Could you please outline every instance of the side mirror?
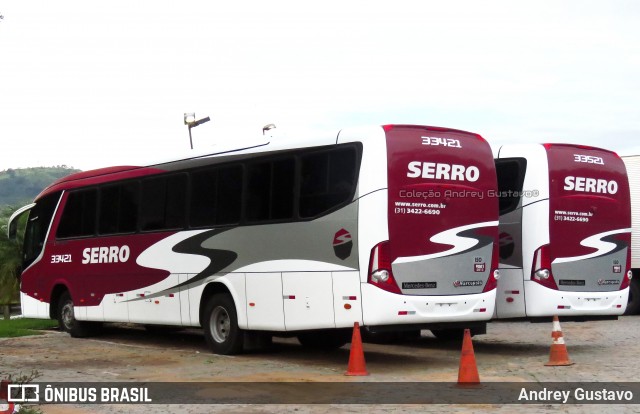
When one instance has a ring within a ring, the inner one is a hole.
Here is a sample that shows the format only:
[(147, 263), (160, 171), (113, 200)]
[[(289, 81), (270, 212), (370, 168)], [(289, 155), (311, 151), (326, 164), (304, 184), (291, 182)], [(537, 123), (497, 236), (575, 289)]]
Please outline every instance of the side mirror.
[(16, 240), (18, 228), (18, 222), (20, 216), (28, 211), (36, 205), (33, 203), (22, 207), (15, 211), (11, 216), (8, 223), (7, 230), (7, 236), (9, 240)]
[(18, 220), (14, 220), (12, 221), (11, 221), (8, 227), (8, 233), (7, 233), (9, 240), (13, 241), (16, 240), (17, 232), (17, 228)]

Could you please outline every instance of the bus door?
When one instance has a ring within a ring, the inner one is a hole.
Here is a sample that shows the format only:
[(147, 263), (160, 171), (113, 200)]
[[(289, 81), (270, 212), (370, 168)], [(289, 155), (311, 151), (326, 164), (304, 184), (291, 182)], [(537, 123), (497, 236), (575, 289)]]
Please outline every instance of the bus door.
[(499, 222), (499, 242), (500, 276), (496, 297), (496, 317), (501, 318), (512, 318), (525, 316), (525, 302), (522, 240), (523, 196), (523, 185), (527, 167), (527, 159), (515, 157), (495, 160), (498, 183), (498, 193), (500, 217)]

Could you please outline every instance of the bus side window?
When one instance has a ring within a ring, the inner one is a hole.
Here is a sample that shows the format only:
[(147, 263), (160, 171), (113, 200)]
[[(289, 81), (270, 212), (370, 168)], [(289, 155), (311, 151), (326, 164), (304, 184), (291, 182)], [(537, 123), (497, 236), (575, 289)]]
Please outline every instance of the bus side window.
[(241, 209), (242, 205), (242, 194), (243, 168), (239, 165), (223, 167), (218, 170), (217, 193), (216, 203), (217, 209), (215, 216), (215, 224), (221, 225), (232, 224), (236, 224), (240, 222)]
[(260, 221), (267, 221), (270, 217), (270, 204), (272, 165), (270, 162), (262, 162), (260, 163), (252, 163), (247, 166), (247, 176), (245, 217), (247, 221), (251, 222)]
[(217, 187), (217, 169), (208, 169), (191, 173), (191, 189), (190, 212), (190, 225), (194, 227), (201, 227), (214, 224), (215, 220), (215, 215)]
[(234, 165), (207, 169), (191, 173), (190, 226), (195, 227), (201, 227), (217, 225), (238, 224), (240, 219), (242, 200), (242, 165)]
[(136, 181), (115, 185), (102, 187), (100, 193), (99, 233), (103, 235), (123, 233), (131, 233), (136, 231), (138, 214), (139, 200), (139, 183)]
[(499, 255), (501, 264), (510, 265), (516, 267), (522, 267), (522, 208), (521, 197), (526, 169), (526, 159), (522, 158), (507, 158), (495, 160), (498, 183), (499, 199), (500, 231)]
[(519, 206), (521, 197), (520, 196), (523, 188), (524, 178), (526, 170), (526, 159), (522, 158), (507, 158), (505, 159), (499, 159), (495, 160), (499, 195), (499, 214), (503, 215), (515, 210)]
[(180, 229), (184, 227), (186, 208), (186, 197), (187, 179), (185, 174), (173, 175), (147, 179), (142, 181), (141, 194), (141, 216), (140, 218), (142, 231), (154, 231), (174, 229)]
[(356, 154), (354, 148), (340, 148), (302, 156), (300, 200), (300, 217), (307, 218), (315, 216), (332, 209), (348, 201), (355, 189), (356, 173)]
[(245, 217), (248, 222), (281, 220), (293, 218), (295, 172), (295, 162), (293, 157), (258, 163), (249, 164), (247, 170), (247, 188)]
[(56, 238), (66, 238), (92, 236), (95, 232), (96, 218), (96, 209), (97, 189), (93, 189), (76, 191), (69, 193), (57, 231)]
[(295, 186), (295, 162), (294, 158), (288, 158), (273, 162), (271, 194), (271, 219), (281, 220), (293, 218)]

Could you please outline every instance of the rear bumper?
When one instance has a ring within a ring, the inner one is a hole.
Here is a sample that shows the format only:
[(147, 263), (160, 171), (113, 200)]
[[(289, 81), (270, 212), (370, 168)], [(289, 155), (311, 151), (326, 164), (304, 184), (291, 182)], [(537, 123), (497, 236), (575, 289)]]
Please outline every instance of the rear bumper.
[(454, 296), (412, 296), (393, 294), (367, 283), (362, 283), (362, 292), (363, 323), (370, 326), (382, 325), (426, 324), (447, 322), (486, 321), (492, 317), (494, 312), (496, 291), (495, 289), (485, 293)]
[(602, 315), (622, 315), (625, 311), (628, 300), (629, 292), (629, 288), (622, 290), (606, 292), (577, 292), (559, 291), (547, 288), (537, 283), (529, 281), (525, 281), (525, 293), (526, 311), (527, 317), (549, 316)]

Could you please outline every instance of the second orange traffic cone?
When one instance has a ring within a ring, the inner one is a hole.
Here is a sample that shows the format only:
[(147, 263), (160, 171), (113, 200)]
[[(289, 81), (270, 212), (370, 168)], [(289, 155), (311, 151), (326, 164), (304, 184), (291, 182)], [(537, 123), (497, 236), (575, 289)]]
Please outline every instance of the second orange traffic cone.
[(464, 333), (462, 349), (460, 363), (458, 377), (458, 384), (479, 384), (480, 382), (479, 375), (476, 363), (471, 337), (470, 330), (465, 328)]
[(573, 365), (573, 362), (570, 361), (560, 325), (558, 316), (553, 316), (553, 327), (552, 334), (553, 342), (551, 346), (550, 352), (550, 356), (549, 360), (544, 366), (564, 366)]
[(360, 332), (359, 323), (355, 321), (353, 331), (348, 368), (344, 375), (351, 376), (364, 376), (369, 375), (366, 368), (362, 343)]

